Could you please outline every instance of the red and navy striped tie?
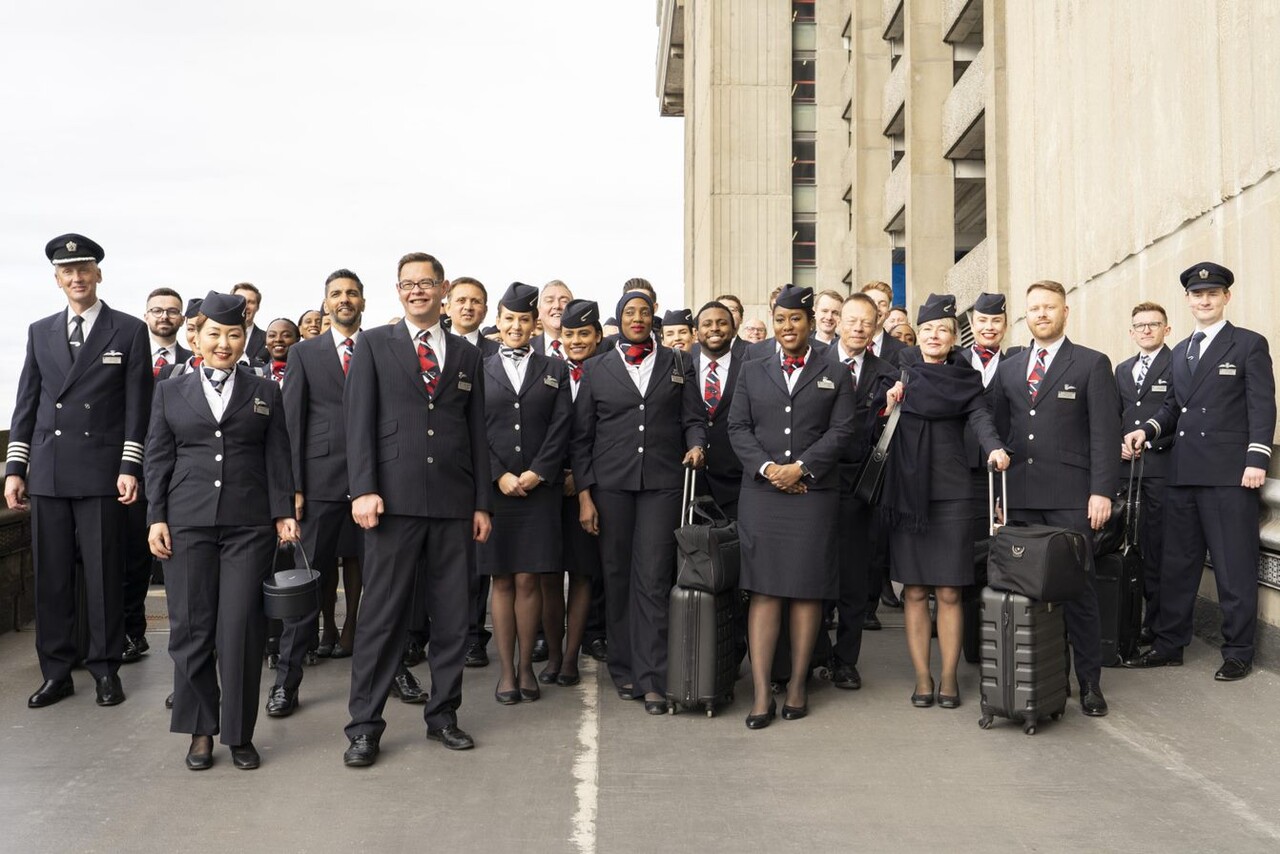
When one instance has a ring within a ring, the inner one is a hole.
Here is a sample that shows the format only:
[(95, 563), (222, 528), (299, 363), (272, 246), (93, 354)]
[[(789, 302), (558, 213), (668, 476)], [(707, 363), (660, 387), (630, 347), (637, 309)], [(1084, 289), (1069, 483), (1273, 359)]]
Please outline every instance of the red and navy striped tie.
[(1031, 399), (1034, 402), (1038, 394), (1039, 387), (1044, 377), (1046, 367), (1047, 349), (1042, 348), (1037, 351), (1037, 358), (1031, 373), (1028, 378), (1028, 387)]

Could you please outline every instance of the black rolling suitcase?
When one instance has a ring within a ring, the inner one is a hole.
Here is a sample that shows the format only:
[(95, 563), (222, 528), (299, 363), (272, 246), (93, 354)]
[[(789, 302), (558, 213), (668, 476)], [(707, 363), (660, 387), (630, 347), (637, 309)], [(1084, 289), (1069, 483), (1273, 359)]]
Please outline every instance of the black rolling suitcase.
[(1143, 596), (1143, 559), (1137, 542), (1141, 500), (1142, 456), (1137, 465), (1131, 468), (1125, 507), (1123, 540), (1119, 550), (1095, 558), (1095, 570), (1101, 625), (1101, 650), (1103, 667), (1115, 667), (1137, 655), (1142, 622)]
[[(1068, 696), (1068, 651), (1062, 606), (1032, 600), (1022, 594), (988, 588), (983, 591), (980, 605), (981, 621), (981, 728), (988, 728), (997, 716), (1020, 721), (1026, 734), (1034, 734), (1039, 721), (1047, 717), (1057, 720), (1064, 713)], [(991, 506), (991, 526), (995, 527), (994, 510)]]
[[(705, 708), (708, 717), (713, 716), (717, 707), (732, 702), (739, 661), (736, 639), (740, 598), (737, 590), (730, 589), (715, 593), (677, 586), (671, 590), (669, 604), (667, 689), (666, 694), (672, 715), (682, 709)], [(693, 525), (693, 508), (696, 501), (693, 488), (693, 469), (686, 470), (683, 525)]]

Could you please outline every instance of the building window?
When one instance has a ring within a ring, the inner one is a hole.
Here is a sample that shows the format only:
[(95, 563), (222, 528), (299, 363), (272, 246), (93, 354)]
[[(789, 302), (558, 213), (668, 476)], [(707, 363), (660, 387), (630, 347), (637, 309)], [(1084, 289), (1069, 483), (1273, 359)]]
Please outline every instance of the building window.
[(815, 103), (816, 99), (815, 71), (816, 63), (813, 59), (793, 60), (793, 84), (792, 97), (794, 102), (801, 103)]
[(816, 185), (816, 144), (814, 140), (796, 139), (793, 143), (792, 179), (793, 185)]
[(793, 227), (793, 267), (816, 267), (816, 223), (810, 222), (794, 222)]
[(793, 10), (792, 23), (815, 23), (816, 19), (815, 12), (816, 0), (793, 0), (792, 4)]

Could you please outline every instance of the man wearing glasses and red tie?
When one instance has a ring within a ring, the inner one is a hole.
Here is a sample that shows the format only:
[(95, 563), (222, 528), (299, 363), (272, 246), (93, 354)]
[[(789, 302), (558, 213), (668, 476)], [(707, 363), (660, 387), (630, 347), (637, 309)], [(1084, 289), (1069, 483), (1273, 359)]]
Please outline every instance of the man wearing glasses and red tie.
[(430, 254), (412, 253), (400, 258), (396, 286), (405, 317), (400, 322), (363, 331), (357, 342), (348, 373), (345, 400), (348, 475), (353, 517), (365, 535), (365, 587), (359, 638), (353, 659), (345, 765), (366, 766), (375, 763), (385, 722), (381, 712), (400, 666), (413, 597), (422, 597), (432, 629), (428, 658), (434, 684), (424, 713), (428, 737), (455, 751), (472, 748), (475, 741), (457, 724), (470, 609), (469, 556), (472, 542), (485, 542), (490, 532), (491, 489), (490, 464), (484, 412), (484, 373), (478, 348), (447, 333), (440, 324), (441, 304), (448, 286), (442, 264)]

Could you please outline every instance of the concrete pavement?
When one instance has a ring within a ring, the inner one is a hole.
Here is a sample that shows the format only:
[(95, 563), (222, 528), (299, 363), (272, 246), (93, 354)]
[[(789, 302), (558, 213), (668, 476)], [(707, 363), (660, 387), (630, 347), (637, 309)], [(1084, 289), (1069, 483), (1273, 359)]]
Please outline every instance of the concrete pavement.
[(1280, 740), (1276, 734), (1280, 676), (1262, 670), (1240, 684), (1214, 684), (1217, 652), (1196, 640), (1183, 667), (1146, 672), (1106, 670), (1103, 685), (1113, 712), (1101, 721), (1084, 718), (1073, 700), (1064, 719), (1028, 738), (1013, 723), (978, 729), (977, 668), (962, 667), (963, 707), (954, 711), (910, 707), (912, 681), (898, 613), (889, 612), (885, 631), (866, 635), (862, 691), (842, 693), (824, 682), (811, 690), (811, 717), (753, 732), (744, 729), (750, 679), (741, 680), (736, 703), (712, 720), (699, 713), (652, 719), (638, 703), (621, 702), (589, 663), (580, 687), (544, 689), (540, 702), (504, 708), (491, 700), (497, 669), (467, 670), (460, 722), (478, 741), (477, 750), (455, 754), (425, 740), (420, 707), (389, 701), (382, 757), (372, 769), (346, 769), (341, 764), (350, 660), (322, 662), (306, 671), (300, 711), (285, 721), (260, 717), (255, 743), (264, 757), (261, 770), (238, 772), (220, 745), (213, 770), (197, 774), (183, 768), (188, 737), (169, 733), (163, 701), (172, 684), (165, 633), (153, 633), (151, 655), (121, 670), (128, 701), (117, 708), (97, 708), (88, 673), (76, 671), (76, 696), (45, 710), (27, 710), (24, 699), (41, 681), (29, 631), (0, 637), (0, 852), (347, 851), (619, 852), (630, 851), (1116, 851), (1280, 851)]

